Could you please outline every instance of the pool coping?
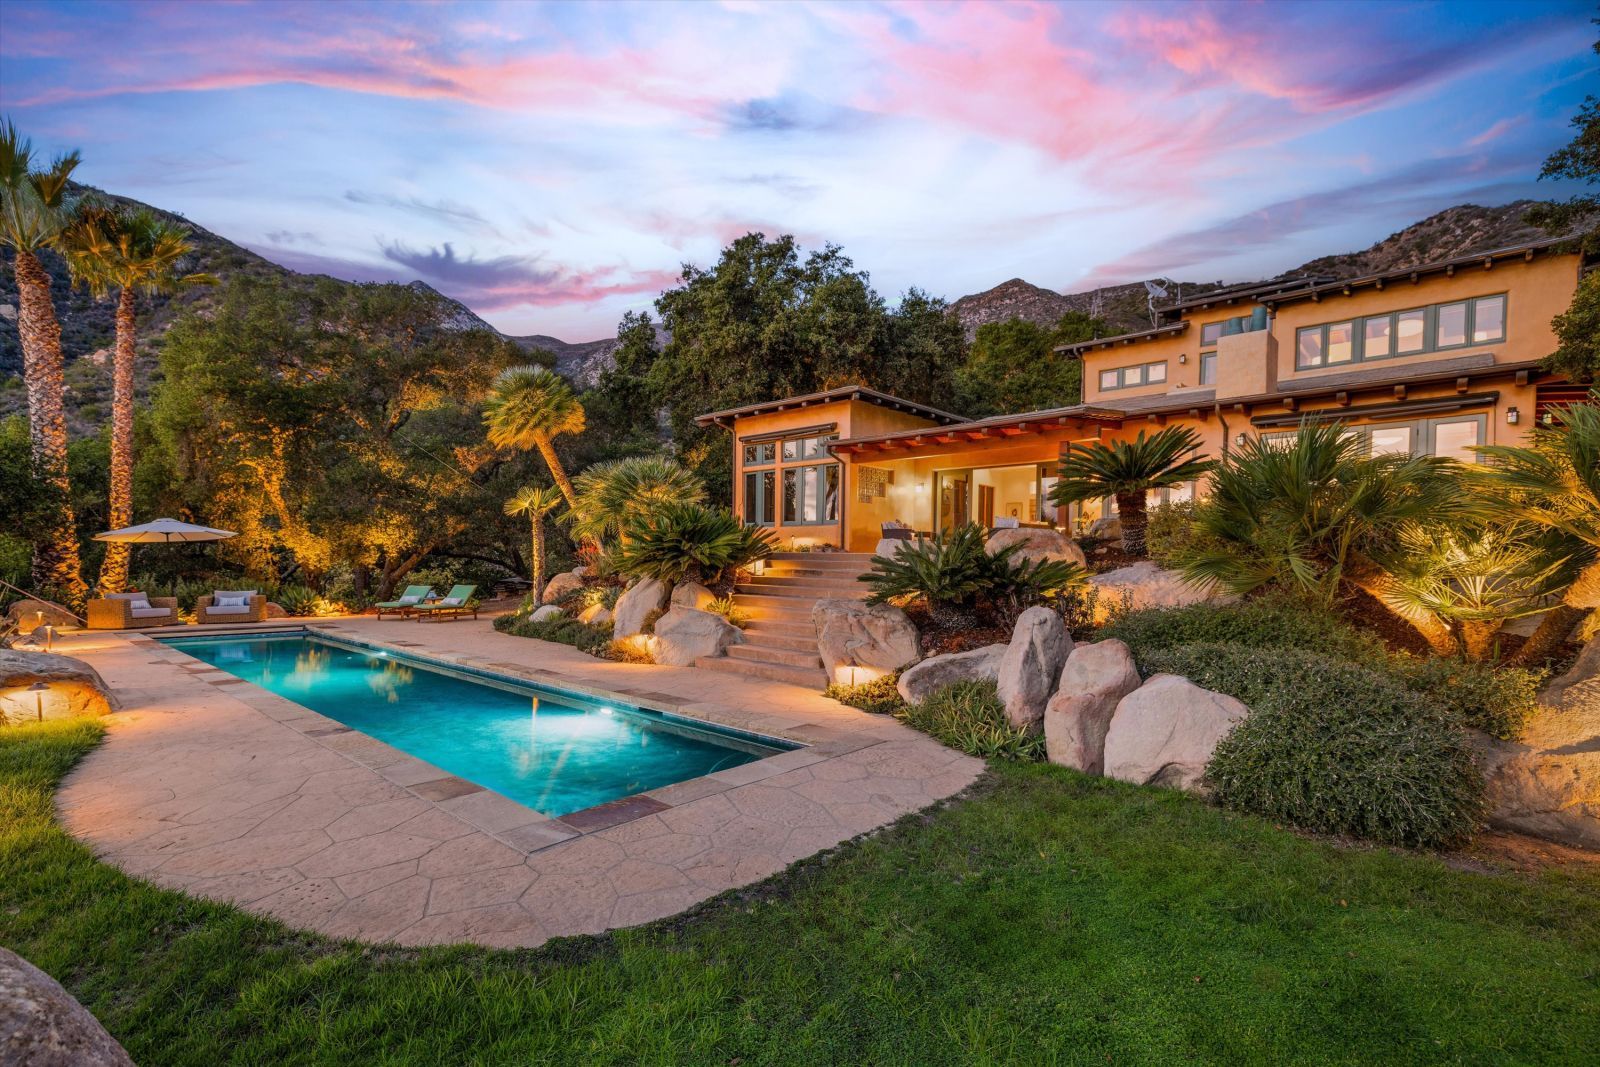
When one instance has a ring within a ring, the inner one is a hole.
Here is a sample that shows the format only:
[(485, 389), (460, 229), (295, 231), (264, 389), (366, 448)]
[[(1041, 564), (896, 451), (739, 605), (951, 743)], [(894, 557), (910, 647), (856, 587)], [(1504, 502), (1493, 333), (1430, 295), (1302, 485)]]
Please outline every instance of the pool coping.
[[(556, 671), (448, 652), (417, 652), (426, 645), (405, 641), (387, 643), (340, 633), (338, 622), (300, 622), (245, 630), (205, 630), (199, 633), (131, 631), (113, 632), (137, 646), (154, 646), (183, 660), (159, 659), (239, 700), (314, 743), (378, 774), (384, 779), (526, 856), (568, 841), (881, 743), (878, 739), (811, 723), (788, 730), (753, 730), (740, 723), (722, 721), (704, 704), (685, 703), (672, 694), (628, 687), (603, 688), (580, 683)], [(548, 816), (489, 788), (451, 774), (411, 754), (185, 653), (164, 639), (286, 636), (304, 633), (369, 651), (390, 652), (430, 669), (540, 687), (618, 703), (739, 734), (799, 747), (731, 768), (625, 796), (558, 817)]]

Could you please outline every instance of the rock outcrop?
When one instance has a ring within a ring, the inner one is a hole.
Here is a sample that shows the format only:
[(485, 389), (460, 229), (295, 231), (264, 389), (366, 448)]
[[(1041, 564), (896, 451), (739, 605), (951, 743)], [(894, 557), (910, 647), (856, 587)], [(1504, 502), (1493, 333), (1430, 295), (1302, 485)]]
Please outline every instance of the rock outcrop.
[(998, 667), (997, 680), (998, 695), (1005, 705), (1007, 717), (1013, 726), (1030, 731), (1040, 730), (1047, 704), (1056, 688), (1059, 676), (1073, 644), (1060, 616), (1049, 608), (1033, 607), (1022, 612), (1014, 629), (1012, 639)]
[(670, 599), (670, 607), (675, 608), (681, 607), (704, 611), (717, 597), (703, 584), (692, 582), (680, 582), (673, 587)]
[[(578, 621), (587, 625), (603, 625), (613, 621), (613, 612), (597, 602), (589, 606), (578, 614)], [(559, 615), (560, 609), (553, 605), (547, 605), (546, 607), (554, 608)]]
[(1013, 557), (1035, 561), (1056, 560), (1074, 563), (1080, 566), (1086, 566), (1086, 558), (1082, 549), (1072, 538), (1061, 532), (1047, 528), (996, 529), (986, 541), (986, 550), (992, 554), (1013, 545), (1021, 546)]
[[(96, 670), (82, 661), (62, 655), (14, 649), (0, 649), (0, 694), (0, 719), (7, 721), (32, 721), (42, 713), (43, 718), (52, 719), (107, 714), (114, 708), (108, 688)], [(38, 682), (49, 687), (37, 694), (27, 690)]]
[(583, 576), (576, 570), (555, 574), (546, 585), (541, 597), (541, 604), (555, 604), (580, 591), (584, 586)]
[(640, 579), (627, 588), (619, 598), (612, 612), (613, 633), (616, 638), (625, 638), (641, 632), (645, 622), (651, 614), (666, 609), (670, 590), (666, 584), (654, 579)]
[(971, 651), (934, 656), (922, 661), (900, 675), (896, 686), (902, 698), (909, 703), (920, 704), (938, 690), (962, 681), (977, 680), (997, 681), (1000, 664), (1009, 646), (998, 643)]
[(689, 607), (674, 607), (656, 621), (650, 645), (652, 656), (656, 663), (671, 666), (690, 666), (699, 658), (724, 656), (728, 646), (744, 642), (742, 632), (719, 615)]
[(858, 599), (819, 599), (812, 609), (812, 621), (816, 631), (819, 654), (829, 681), (837, 679), (839, 667), (859, 666), (885, 672), (900, 670), (916, 662), (921, 654), (915, 626), (901, 609), (887, 604), (870, 605)]
[(546, 604), (532, 611), (528, 617), (531, 622), (542, 622), (563, 616), (562, 608), (553, 604)]
[(133, 1067), (133, 1061), (88, 1010), (51, 977), (8, 949), (0, 947), (0, 1063), (45, 1067)]
[(1123, 641), (1111, 639), (1073, 647), (1062, 670), (1057, 692), (1048, 703), (1044, 718), (1047, 758), (1052, 762), (1096, 775), (1104, 773), (1105, 737), (1118, 702), (1141, 686), (1141, 681), (1132, 653)]
[(1178, 574), (1149, 561), (1143, 561), (1125, 567), (1091, 576), (1089, 581), (1098, 592), (1095, 608), (1096, 622), (1103, 622), (1125, 606), (1128, 610), (1179, 607), (1204, 601), (1232, 602), (1236, 597), (1189, 584)]
[(15, 602), (8, 608), (3, 621), (8, 624), (15, 624), (19, 631), (30, 632), (41, 626), (50, 625), (60, 632), (82, 629), (82, 623), (68, 611), (54, 603), (32, 599), (23, 599)]
[(1249, 713), (1245, 705), (1233, 697), (1201, 688), (1181, 676), (1160, 674), (1155, 676), (1118, 702), (1106, 734), (1104, 746), (1104, 774), (1119, 780), (1189, 789), (1200, 788), (1209, 759), (1217, 744)]

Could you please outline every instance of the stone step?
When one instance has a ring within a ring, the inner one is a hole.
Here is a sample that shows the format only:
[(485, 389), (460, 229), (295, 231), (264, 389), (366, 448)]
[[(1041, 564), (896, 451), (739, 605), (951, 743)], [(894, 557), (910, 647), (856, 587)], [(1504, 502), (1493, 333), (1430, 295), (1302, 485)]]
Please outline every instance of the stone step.
[(862, 583), (833, 581), (818, 579), (756, 579), (750, 582), (735, 587), (735, 593), (789, 597), (807, 597), (813, 600), (828, 598), (859, 598), (871, 592), (870, 588)]
[(764, 574), (753, 576), (753, 580), (766, 580), (775, 579), (787, 581), (800, 579), (825, 580), (836, 582), (852, 583), (858, 581), (861, 576), (869, 572), (858, 570), (854, 568), (806, 568), (784, 569), (768, 568)]
[(819, 552), (790, 552), (774, 552), (768, 559), (783, 561), (797, 561), (828, 564), (851, 563), (865, 567), (870, 565), (873, 553)]
[(754, 635), (766, 635), (809, 640), (814, 643), (816, 639), (815, 627), (808, 614), (805, 618), (771, 617), (765, 619), (752, 617), (746, 624), (744, 632), (748, 638)]
[(827, 686), (826, 674), (820, 667), (806, 668), (725, 657), (701, 657), (696, 662), (696, 666), (709, 670), (788, 683), (819, 691)]
[(801, 616), (809, 620), (812, 608), (818, 598), (815, 594), (803, 595), (775, 595), (768, 593), (756, 593), (736, 591), (734, 598), (735, 605), (752, 612)]
[(779, 664), (788, 666), (821, 668), (821, 660), (814, 646), (810, 651), (792, 651), (745, 644), (728, 646), (727, 653), (729, 657), (741, 660), (760, 663)]
[(817, 648), (816, 637), (811, 627), (804, 627), (804, 632), (795, 634), (777, 633), (759, 629), (747, 628), (743, 631), (745, 643), (753, 647), (768, 648), (789, 651), (804, 651), (815, 652)]

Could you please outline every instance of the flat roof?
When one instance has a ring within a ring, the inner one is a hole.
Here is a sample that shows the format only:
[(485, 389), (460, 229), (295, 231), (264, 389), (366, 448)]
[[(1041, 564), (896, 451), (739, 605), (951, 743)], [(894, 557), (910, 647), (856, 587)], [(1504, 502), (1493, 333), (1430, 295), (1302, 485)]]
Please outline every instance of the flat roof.
[(702, 414), (693, 420), (699, 425), (726, 425), (741, 418), (836, 402), (857, 400), (919, 416), (941, 424), (962, 423), (965, 417), (900, 398), (854, 383), (823, 391), (799, 395)]
[(1330, 294), (1348, 295), (1358, 288), (1382, 285), (1392, 281), (1415, 281), (1426, 275), (1441, 273), (1453, 274), (1459, 268), (1479, 266), (1489, 269), (1495, 262), (1516, 258), (1531, 260), (1539, 253), (1572, 243), (1576, 238), (1568, 236), (1549, 238), (1460, 256), (1449, 259), (1352, 278), (1317, 284), (1263, 298), (1261, 302), (1269, 307), (1306, 300), (1315, 300)]
[(1336, 280), (1332, 275), (1302, 275), (1289, 278), (1281, 278), (1270, 281), (1246, 283), (1211, 291), (1193, 298), (1157, 308), (1158, 313), (1178, 312), (1194, 308), (1203, 308), (1218, 304), (1230, 304), (1247, 298), (1253, 302), (1262, 302), (1262, 294), (1284, 289), (1303, 288)]
[(1151, 329), (1057, 346), (1054, 351), (1058, 353), (1074, 354), (1091, 349), (1138, 342), (1181, 333), (1188, 329), (1189, 324), (1186, 320), (1181, 322), (1164, 325)]

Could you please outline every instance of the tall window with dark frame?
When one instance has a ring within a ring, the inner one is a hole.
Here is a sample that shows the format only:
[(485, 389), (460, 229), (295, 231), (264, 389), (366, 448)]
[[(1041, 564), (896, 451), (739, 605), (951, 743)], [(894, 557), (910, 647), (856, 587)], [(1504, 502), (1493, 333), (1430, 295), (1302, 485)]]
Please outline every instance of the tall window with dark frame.
[(1296, 330), (1296, 369), (1310, 369), (1462, 348), (1472, 345), (1501, 343), (1506, 340), (1507, 296), (1500, 293), (1306, 327)]

